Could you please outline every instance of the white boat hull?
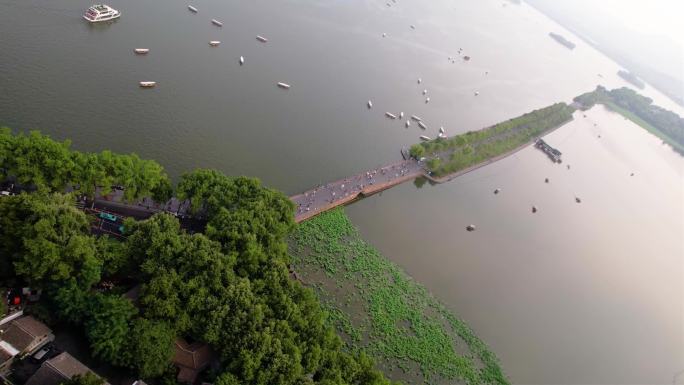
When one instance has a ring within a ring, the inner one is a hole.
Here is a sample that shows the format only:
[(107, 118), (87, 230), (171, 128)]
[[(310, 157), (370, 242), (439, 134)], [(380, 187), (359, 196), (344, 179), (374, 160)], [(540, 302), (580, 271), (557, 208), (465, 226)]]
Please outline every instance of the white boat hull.
[(121, 15), (120, 11), (119, 13), (108, 17), (95, 20), (92, 20), (88, 18), (84, 15), (83, 18), (87, 21), (91, 23), (96, 23), (109, 21), (117, 19), (121, 16)]

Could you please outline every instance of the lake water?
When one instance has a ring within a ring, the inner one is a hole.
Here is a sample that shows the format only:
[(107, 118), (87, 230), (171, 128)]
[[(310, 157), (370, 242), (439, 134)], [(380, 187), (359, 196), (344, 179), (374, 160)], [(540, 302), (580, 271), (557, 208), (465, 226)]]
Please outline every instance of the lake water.
[[(599, 83), (611, 88), (626, 85), (617, 77), (615, 64), (530, 7), (489, 0), (474, 2), (398, 0), (389, 8), (384, 1), (194, 1), (200, 13), (192, 15), (180, 1), (112, 0), (109, 4), (123, 12), (122, 19), (106, 25), (90, 25), (79, 17), (90, 4), (83, 0), (0, 0), (0, 124), (19, 129), (38, 128), (58, 139), (72, 138), (75, 149), (134, 152), (162, 163), (173, 177), (197, 167), (212, 167), (232, 175), (252, 175), (289, 194), (399, 159), (399, 148), (415, 143), (421, 134), (435, 136), (440, 125), (451, 134), (477, 129), (591, 90)], [(533, 148), (444, 185), (416, 187), (409, 183), (349, 207), (348, 211), (367, 239), (450, 306), (493, 348), (514, 384), (673, 383), (676, 372), (684, 369), (683, 300), (684, 160), (651, 135), (617, 115), (595, 108), (548, 136), (548, 141), (563, 152), (564, 165), (555, 165)], [(430, 128), (425, 132), (384, 117), (384, 111), (422, 116)], [(550, 30), (560, 32), (578, 44), (572, 52), (548, 37)], [(650, 88), (643, 92), (683, 116), (682, 109)], [(156, 89), (138, 89), (141, 80), (158, 81)], [(134, 56), (133, 48), (150, 48), (149, 56)], [(472, 60), (455, 59), (460, 47)], [(281, 81), (293, 85), (289, 91), (275, 87)], [(479, 228), (471, 234), (463, 229), (472, 222)], [(224, 22), (223, 29), (210, 24), (212, 17)], [(208, 40), (222, 40), (220, 47), (209, 48)], [(258, 43), (256, 35), (268, 37), (268, 44)], [(529, 211), (533, 204), (541, 208), (535, 216)]]

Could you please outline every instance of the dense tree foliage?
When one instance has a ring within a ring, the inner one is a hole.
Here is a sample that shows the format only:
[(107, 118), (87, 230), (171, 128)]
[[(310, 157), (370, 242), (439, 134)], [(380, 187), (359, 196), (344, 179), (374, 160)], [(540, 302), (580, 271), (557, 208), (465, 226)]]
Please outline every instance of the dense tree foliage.
[(96, 257), (95, 239), (89, 235), (89, 225), (85, 214), (74, 207), (73, 196), (59, 194), (49, 195), (37, 193), (0, 198), (0, 250), (3, 257), (3, 273), (22, 277), (28, 284), (40, 287), (52, 282), (64, 282), (74, 278), (80, 287), (87, 288), (100, 280), (102, 261)]
[(642, 96), (633, 90), (628, 88), (621, 88), (608, 91), (603, 87), (599, 86), (594, 91), (583, 94), (573, 99), (578, 103), (582, 104), (584, 109), (589, 108), (598, 103), (605, 104), (609, 107), (617, 106), (633, 114), (637, 117), (653, 127), (658, 131), (654, 133), (669, 140), (673, 147), (681, 153), (684, 153), (684, 119), (673, 112), (652, 104), (653, 100), (647, 97)]
[(127, 348), (130, 334), (130, 324), (137, 310), (129, 300), (119, 296), (102, 294), (98, 293), (90, 300), (89, 307), (84, 317), (84, 323), (86, 335), (90, 343), (93, 354), (104, 361), (123, 366), (130, 362), (129, 352)]
[(63, 382), (59, 385), (102, 385), (106, 382), (104, 380), (93, 373), (89, 372), (83, 375), (76, 375), (69, 380)]
[[(190, 200), (195, 213), (206, 220), (206, 233), (189, 234), (182, 229), (176, 217), (168, 214), (158, 214), (145, 221), (126, 220), (126, 239), (116, 240), (91, 236), (89, 220), (83, 212), (75, 208), (73, 195), (65, 195), (60, 192), (71, 187), (91, 195), (98, 186), (123, 185), (128, 199), (151, 195), (169, 195), (170, 183), (157, 163), (105, 152), (94, 154), (71, 151), (69, 142), (57, 142), (37, 133), (13, 135), (5, 128), (0, 133), (0, 177), (10, 177), (36, 187), (35, 193), (0, 198), (0, 247), (3, 277), (15, 277), (19, 281), (43, 288), (49, 307), (60, 320), (82, 327), (94, 356), (104, 362), (133, 369), (142, 379), (167, 378), (175, 338), (183, 337), (210, 344), (222, 366), (216, 382), (220, 384), (266, 385), (305, 384), (389, 384), (366, 356), (343, 352), (341, 340), (325, 322), (325, 316), (313, 292), (289, 277), (286, 238), (295, 227), (293, 203), (283, 193), (263, 187), (257, 179), (243, 177), (231, 178), (213, 170), (200, 170), (184, 175), (178, 187), (178, 197)], [(130, 285), (108, 289), (109, 285), (97, 285), (103, 276), (115, 282), (137, 282), (141, 284), (140, 296), (135, 302), (121, 295)], [(90, 379), (78, 379), (78, 384), (89, 384)]]
[(22, 185), (33, 186), (42, 190), (62, 192), (66, 189), (73, 189), (92, 196), (95, 192), (96, 188), (100, 188), (102, 192), (107, 193), (113, 185), (119, 185), (125, 188), (125, 197), (130, 200), (151, 196), (159, 200), (169, 199), (172, 190), (170, 180), (160, 165), (153, 161), (140, 159), (136, 154), (120, 155), (107, 151), (97, 154), (74, 151), (70, 149), (70, 141), (58, 142), (35, 131), (25, 135), (21, 133), (15, 135), (7, 128), (0, 128), (0, 181), (10, 177), (15, 178)]

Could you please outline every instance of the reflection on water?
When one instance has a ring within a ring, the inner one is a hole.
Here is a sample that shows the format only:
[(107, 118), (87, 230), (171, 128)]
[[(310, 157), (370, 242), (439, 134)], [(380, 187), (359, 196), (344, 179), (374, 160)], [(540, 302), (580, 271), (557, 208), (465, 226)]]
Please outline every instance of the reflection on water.
[[(490, 0), (471, 2), (399, 0), (390, 7), (373, 0), (313, 2), (193, 0), (200, 13), (192, 15), (181, 1), (112, 0), (110, 5), (122, 11), (122, 19), (107, 25), (92, 26), (80, 19), (90, 0), (0, 0), (0, 124), (22, 129), (40, 128), (57, 138), (72, 138), (76, 149), (133, 152), (158, 160), (175, 176), (197, 167), (214, 167), (228, 174), (258, 176), (271, 186), (293, 193), (399, 159), (399, 148), (415, 143), (422, 134), (433, 136), (442, 124), (450, 135), (486, 126), (595, 88), (599, 80), (609, 88), (625, 85), (615, 74), (619, 67), (531, 8)], [(520, 383), (638, 383), (669, 382), (683, 360), (681, 322), (682, 159), (661, 147), (660, 142), (621, 118), (596, 109), (549, 136), (549, 142), (562, 151), (571, 171), (553, 164), (532, 148), (445, 185), (407, 184), (351, 206), (349, 212), (370, 240), (462, 315), (496, 351), (513, 380)], [(423, 116), (429, 128), (425, 131), (385, 118), (384, 111)], [(548, 37), (555, 30), (578, 43), (571, 52)], [(646, 90), (661, 105), (684, 113), (651, 89)], [(158, 81), (156, 89), (139, 90), (140, 80)], [(135, 47), (151, 48), (148, 56), (133, 55)], [(452, 61), (460, 49), (473, 59)], [(288, 92), (275, 87), (280, 80), (293, 86)], [(462, 229), (473, 222), (479, 230), (468, 234)], [(209, 48), (208, 40), (222, 40), (221, 47)], [(223, 29), (210, 24), (212, 17), (223, 21)], [(256, 34), (270, 38), (267, 44), (256, 42)], [(529, 211), (533, 203), (541, 209), (533, 217)], [(421, 90), (426, 89), (431, 100), (427, 105)], [(496, 186), (503, 189), (496, 197), (491, 192)]]

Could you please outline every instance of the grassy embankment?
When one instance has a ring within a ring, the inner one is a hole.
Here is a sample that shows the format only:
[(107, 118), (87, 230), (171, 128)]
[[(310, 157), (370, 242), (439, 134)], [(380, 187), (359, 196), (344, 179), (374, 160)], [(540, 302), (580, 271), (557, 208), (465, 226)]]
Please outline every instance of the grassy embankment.
[(452, 383), (460, 381), (470, 384), (508, 384), (496, 357), (478, 337), (458, 318), (397, 266), (385, 258), (375, 249), (363, 240), (342, 209), (337, 208), (301, 224), (291, 238), (291, 248), (297, 271), (308, 286), (313, 287), (328, 311), (330, 321), (344, 337), (351, 350), (361, 349), (372, 356), (389, 377), (409, 383)]
[(497, 124), (478, 131), (474, 131), (448, 138), (440, 138), (411, 146), (411, 155), (416, 158), (426, 157), (428, 167), (434, 177), (441, 177), (459, 171), (504, 154), (530, 142), (548, 131), (561, 125), (571, 120), (574, 108), (564, 103), (558, 103)]
[(676, 141), (664, 132), (655, 127), (630, 111), (610, 101), (601, 102), (610, 110), (619, 114), (645, 129), (659, 138), (671, 146), (677, 151), (682, 154), (684, 154), (684, 146)]
[(645, 129), (673, 147), (680, 154), (684, 155), (684, 120), (673, 112), (652, 104), (652, 99), (643, 96), (628, 88), (621, 88), (608, 91), (603, 86), (598, 86), (595, 90), (578, 96), (573, 100), (583, 105), (582, 109), (588, 109), (597, 104), (602, 104), (610, 110), (619, 114)]

